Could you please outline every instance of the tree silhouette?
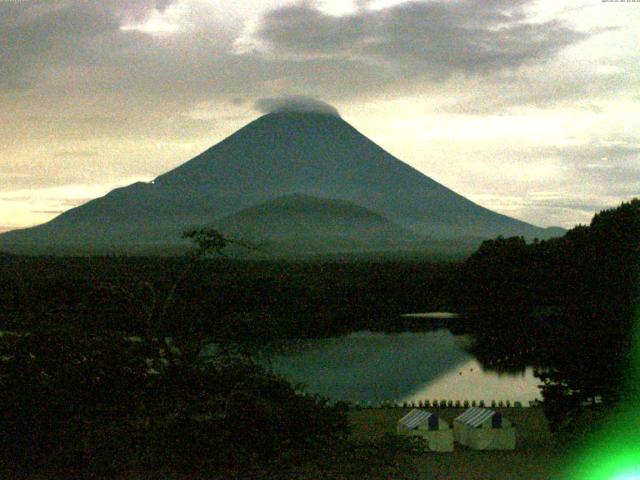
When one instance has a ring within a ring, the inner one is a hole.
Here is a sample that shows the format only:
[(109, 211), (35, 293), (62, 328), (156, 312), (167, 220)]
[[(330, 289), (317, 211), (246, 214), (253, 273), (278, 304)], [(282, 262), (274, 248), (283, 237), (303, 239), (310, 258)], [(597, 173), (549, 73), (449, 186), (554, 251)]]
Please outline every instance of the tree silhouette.
[(188, 239), (192, 241), (192, 247), (188, 253), (189, 260), (186, 266), (172, 285), (163, 303), (162, 308), (158, 317), (158, 325), (164, 329), (167, 319), (167, 314), (175, 299), (175, 294), (178, 287), (188, 276), (199, 261), (211, 255), (223, 255), (222, 251), (229, 245), (234, 244), (247, 248), (252, 248), (248, 242), (228, 238), (223, 234), (215, 229), (211, 228), (200, 228), (187, 230), (182, 234), (182, 239)]
[(476, 337), (475, 352), (487, 365), (507, 369), (533, 365), (543, 383), (542, 388), (546, 412), (553, 428), (566, 425), (586, 401), (593, 403), (598, 395), (607, 404), (614, 405), (625, 393), (627, 372), (632, 368), (634, 309), (637, 301), (640, 266), (640, 199), (635, 199), (616, 208), (597, 213), (589, 226), (577, 226), (561, 238), (527, 244), (520, 238), (505, 239), (501, 238), (484, 242), (480, 248), (464, 265), (458, 303), (468, 310), (484, 312), (469, 325), (470, 332)]

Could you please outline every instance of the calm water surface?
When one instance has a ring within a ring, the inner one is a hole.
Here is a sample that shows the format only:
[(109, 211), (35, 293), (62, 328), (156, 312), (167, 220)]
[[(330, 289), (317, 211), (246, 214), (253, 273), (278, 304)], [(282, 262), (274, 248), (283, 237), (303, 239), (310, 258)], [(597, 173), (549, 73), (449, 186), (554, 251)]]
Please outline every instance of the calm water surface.
[(540, 398), (538, 387), (539, 380), (534, 377), (531, 368), (520, 374), (500, 374), (483, 370), (481, 366), (465, 349), (466, 338), (452, 335), (448, 330), (441, 329), (434, 332), (408, 332), (391, 334), (363, 331), (340, 337), (300, 342), (287, 346), (284, 351), (272, 357), (269, 362), (274, 371), (294, 383), (304, 384), (307, 392), (320, 394), (334, 400), (346, 400), (361, 402), (443, 400), (521, 401), (525, 406), (532, 400)]

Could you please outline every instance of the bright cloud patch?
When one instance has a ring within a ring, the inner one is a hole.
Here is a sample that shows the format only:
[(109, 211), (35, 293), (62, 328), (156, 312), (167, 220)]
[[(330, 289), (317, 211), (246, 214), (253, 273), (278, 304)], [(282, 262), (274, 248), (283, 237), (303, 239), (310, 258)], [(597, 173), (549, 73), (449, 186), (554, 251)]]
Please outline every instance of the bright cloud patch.
[(189, 21), (188, 10), (184, 4), (175, 4), (170, 6), (163, 11), (156, 9), (152, 9), (145, 18), (141, 21), (126, 24), (121, 26), (119, 29), (125, 32), (130, 31), (136, 31), (152, 35), (165, 35), (174, 34), (186, 30), (189, 26)]

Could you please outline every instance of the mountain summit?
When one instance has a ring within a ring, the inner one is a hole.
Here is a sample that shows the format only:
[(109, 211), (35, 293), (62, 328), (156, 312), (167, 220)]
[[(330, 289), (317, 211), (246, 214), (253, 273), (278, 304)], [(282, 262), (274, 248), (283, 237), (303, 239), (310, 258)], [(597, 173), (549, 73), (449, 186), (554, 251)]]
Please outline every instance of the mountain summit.
[(221, 220), (250, 207), (292, 194), (349, 202), (381, 216), (414, 235), (437, 241), (456, 239), (519, 235), (543, 238), (549, 236), (545, 230), (483, 208), (440, 184), (389, 154), (338, 116), (320, 112), (283, 110), (264, 115), (191, 160), (148, 183), (135, 183), (65, 212), (48, 223), (32, 228), (10, 232), (0, 236), (0, 248), (11, 251), (30, 251), (49, 252), (65, 250), (137, 252), (179, 244), (180, 233), (188, 227), (218, 224)]

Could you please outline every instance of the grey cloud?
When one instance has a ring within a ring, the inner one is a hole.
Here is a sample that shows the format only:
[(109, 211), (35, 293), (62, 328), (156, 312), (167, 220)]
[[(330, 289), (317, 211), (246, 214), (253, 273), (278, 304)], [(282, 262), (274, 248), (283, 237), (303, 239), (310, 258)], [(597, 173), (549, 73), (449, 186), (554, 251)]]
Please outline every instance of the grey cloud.
[[(214, 120), (201, 120), (182, 115), (173, 115), (169, 113), (152, 115), (131, 114), (120, 116), (115, 113), (111, 115), (30, 115), (24, 116), (14, 115), (11, 123), (7, 122), (6, 126), (0, 133), (0, 142), (18, 149), (20, 144), (35, 140), (42, 142), (53, 141), (66, 141), (71, 142), (92, 139), (103, 139), (112, 138), (138, 140), (161, 138), (168, 141), (206, 136), (213, 131), (215, 124)], [(98, 152), (88, 151), (75, 151), (71, 149), (53, 153), (52, 157), (59, 159), (88, 159), (96, 156)]]
[(638, 173), (640, 179), (640, 144), (636, 143), (625, 143), (609, 145), (605, 143), (598, 144), (587, 144), (571, 146), (555, 146), (543, 147), (536, 150), (541, 154), (547, 156), (557, 156), (563, 159), (566, 164), (576, 168), (593, 174), (593, 164), (600, 164), (605, 165), (609, 168), (599, 169), (594, 170), (603, 170), (603, 174), (611, 174), (604, 170), (615, 170), (626, 173), (630, 171), (634, 171)]
[(79, 41), (77, 48), (81, 48), (83, 38), (98, 35), (104, 31), (119, 28), (116, 20), (100, 8), (95, 8), (92, 3), (78, 4), (67, 4), (46, 10), (40, 1), (22, 8), (22, 3), (3, 2), (0, 6), (0, 25), (2, 48), (2, 78), (14, 76), (24, 73), (32, 66), (43, 66), (40, 62), (51, 52), (65, 53)]
[[(163, 10), (171, 1), (117, 0), (102, 3), (73, 0), (54, 2), (33, 0), (15, 4), (0, 3), (0, 13), (12, 13), (0, 19), (0, 41), (7, 45), (0, 49), (0, 71), (0, 96), (12, 101), (9, 91), (31, 86), (36, 93), (29, 98), (46, 97), (51, 110), (65, 111), (69, 105), (84, 105), (94, 114), (120, 117), (122, 125), (134, 122), (127, 118), (137, 112), (170, 116), (178, 112), (186, 113), (193, 104), (202, 101), (225, 101), (237, 107), (236, 100), (290, 94), (347, 100), (368, 99), (393, 92), (429, 94), (449, 88), (439, 80), (457, 73), (495, 78), (496, 72), (550, 57), (561, 48), (586, 36), (558, 22), (528, 25), (522, 9), (530, 0), (507, 0), (409, 3), (378, 11), (364, 9), (343, 17), (328, 16), (306, 4), (278, 9), (268, 13), (261, 23), (257, 34), (274, 48), (272, 56), (255, 52), (233, 54), (233, 44), (244, 25), (216, 18), (203, 2), (188, 2), (190, 20), (198, 29), (160, 39), (135, 31), (122, 32), (119, 27), (129, 19), (141, 19), (154, 9)], [(29, 109), (24, 96), (15, 100), (23, 112)], [(43, 104), (34, 102), (33, 111)]]
[[(500, 165), (521, 167), (524, 176), (508, 182), (502, 175), (488, 175), (464, 183), (464, 173), (457, 173), (462, 185), (455, 190), (461, 193), (466, 193), (483, 205), (540, 225), (561, 225), (569, 228), (577, 221), (588, 222), (594, 213), (640, 195), (640, 145), (637, 139), (629, 139), (628, 143), (613, 144), (611, 138), (589, 144), (536, 146), (505, 142), (489, 151), (478, 151), (479, 158), (487, 158), (488, 165), (500, 172)], [(558, 175), (535, 178), (535, 167), (556, 164), (560, 169)], [(452, 161), (460, 172), (464, 172), (464, 163), (459, 156)], [(594, 164), (604, 164), (608, 168), (593, 168)], [(525, 174), (529, 169), (533, 172), (532, 176)]]
[(114, 14), (130, 20), (144, 20), (151, 10), (157, 10), (162, 13), (177, 0), (114, 0), (116, 1), (105, 2)]
[(310, 56), (323, 53), (334, 54), (345, 46), (349, 46), (359, 43), (367, 35), (368, 23), (359, 15), (354, 15), (339, 17), (325, 14), (315, 8), (310, 4), (300, 4), (272, 10), (263, 19), (258, 32), (259, 37), (269, 43), (277, 54), (282, 53), (301, 53)]
[(350, 15), (339, 17), (324, 14), (307, 3), (284, 7), (270, 12), (264, 19), (258, 31), (259, 38), (270, 46), (271, 55), (295, 58), (346, 58), (375, 63), (382, 68), (393, 67), (398, 74), (416, 76), (425, 75), (433, 79), (442, 79), (458, 73), (463, 74), (491, 73), (506, 69), (516, 69), (527, 62), (540, 62), (552, 57), (563, 48), (588, 37), (586, 33), (579, 32), (556, 20), (539, 23), (528, 22), (523, 9), (530, 1), (495, 0), (479, 2), (472, 0), (463, 0), (455, 2), (443, 1), (405, 3), (383, 10), (362, 9)]
[[(549, 209), (558, 209), (575, 210), (593, 213), (616, 205), (620, 203), (620, 198), (612, 199), (610, 191), (608, 196), (599, 197), (592, 195), (577, 195), (565, 194), (564, 198), (560, 197), (551, 199), (538, 199), (533, 195), (525, 196), (521, 201), (520, 206), (533, 207), (543, 207)], [(621, 200), (624, 200), (624, 195)]]
[(481, 79), (476, 89), (470, 89), (448, 99), (441, 104), (439, 110), (448, 113), (481, 115), (508, 111), (513, 108), (528, 107), (543, 109), (557, 107), (561, 105), (602, 114), (604, 107), (597, 102), (609, 99), (614, 92), (621, 92), (628, 88), (630, 84), (640, 82), (640, 73), (636, 69), (630, 70), (622, 69), (617, 73), (606, 76), (599, 75), (590, 69), (570, 71), (555, 69), (551, 72), (540, 66), (528, 71), (526, 75), (518, 74), (494, 76), (488, 79)]
[[(0, 114), (0, 122), (5, 123), (3, 118), (14, 106), (12, 115), (75, 116), (80, 120), (89, 114), (104, 117), (118, 117), (121, 124), (140, 123), (136, 131), (144, 130), (145, 120), (157, 116), (171, 116), (179, 113), (186, 114), (195, 102), (258, 96), (252, 86), (264, 79), (270, 80), (279, 74), (263, 61), (236, 55), (231, 52), (233, 42), (243, 25), (234, 20), (221, 23), (213, 16), (206, 2), (186, 2), (189, 30), (169, 37), (157, 38), (138, 31), (121, 31), (120, 26), (155, 9), (167, 8), (168, 2), (118, 0), (102, 3), (79, 0), (55, 2), (32, 1), (8, 5), (0, 1), (0, 100), (5, 108)], [(46, 4), (57, 6), (47, 10)], [(5, 11), (13, 14), (2, 17)]]
[(310, 97), (300, 96), (289, 96), (291, 97), (273, 98), (266, 98), (260, 99), (255, 103), (255, 108), (262, 113), (285, 112), (294, 112), (305, 113), (310, 112), (319, 113), (336, 117), (340, 117), (338, 110), (330, 104)]
[(562, 179), (562, 184), (566, 186), (573, 185), (577, 190), (582, 185), (591, 188), (595, 185), (605, 189), (611, 195), (622, 197), (640, 194), (640, 144), (634, 143), (626, 143), (615, 145), (609, 145), (605, 142), (591, 144), (546, 146), (519, 151), (519, 156), (526, 163), (534, 165), (539, 161), (556, 157), (571, 175)]
[(32, 87), (41, 79), (39, 70), (59, 63), (66, 64), (83, 63), (95, 66), (99, 58), (92, 49), (98, 41), (98, 47), (107, 47), (102, 41), (105, 34), (118, 32), (123, 21), (129, 20), (133, 21), (142, 19), (155, 9), (162, 11), (174, 0), (118, 0), (106, 2), (99, 2), (76, 0), (63, 0), (56, 2), (44, 0), (30, 0), (26, 2), (0, 2), (0, 83), (0, 87), (11, 89), (21, 89)]

